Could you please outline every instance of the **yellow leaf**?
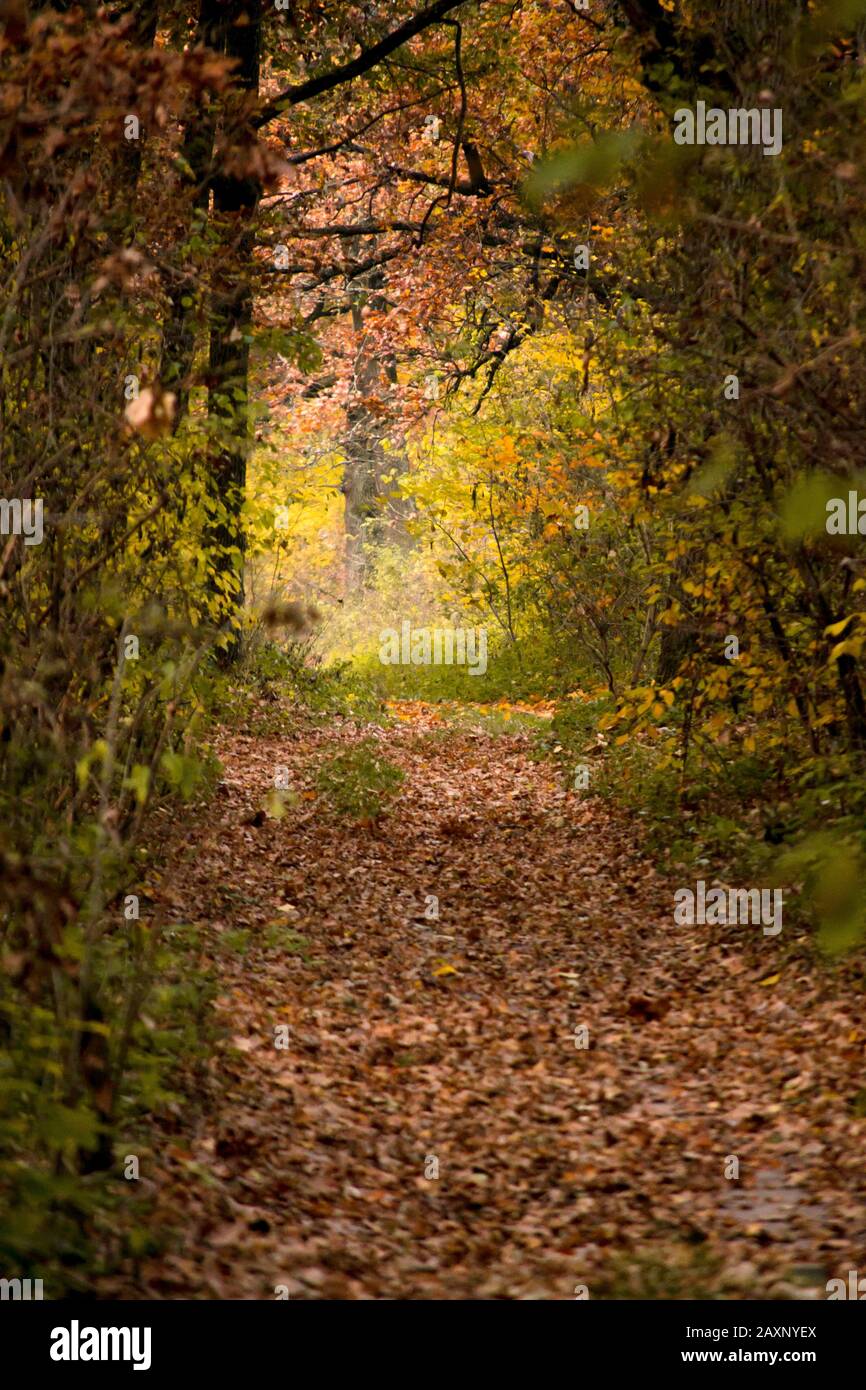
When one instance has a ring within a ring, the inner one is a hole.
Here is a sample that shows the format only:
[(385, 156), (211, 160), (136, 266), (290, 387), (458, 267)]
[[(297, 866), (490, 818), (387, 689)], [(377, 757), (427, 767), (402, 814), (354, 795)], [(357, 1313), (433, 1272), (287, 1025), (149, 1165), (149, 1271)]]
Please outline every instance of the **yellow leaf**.
[(782, 976), (778, 973), (777, 973), (767, 977), (759, 982), (761, 986), (768, 987), (777, 984)]
[(831, 661), (837, 660), (842, 656), (847, 654), (855, 657), (859, 657), (862, 647), (860, 640), (847, 640), (836, 644), (831, 651), (829, 659)]

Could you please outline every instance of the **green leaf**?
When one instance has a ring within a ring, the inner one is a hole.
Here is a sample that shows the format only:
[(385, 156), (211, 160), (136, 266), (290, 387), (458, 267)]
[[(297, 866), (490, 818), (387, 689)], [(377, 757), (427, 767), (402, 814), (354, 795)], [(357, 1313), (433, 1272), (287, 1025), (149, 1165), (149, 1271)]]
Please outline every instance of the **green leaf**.
[(530, 202), (539, 202), (576, 184), (604, 186), (612, 182), (621, 164), (636, 148), (641, 138), (640, 132), (632, 130), (605, 132), (592, 142), (561, 151), (533, 168), (524, 185), (526, 196)]
[(89, 1110), (81, 1106), (73, 1108), (59, 1104), (51, 1104), (38, 1118), (37, 1127), (42, 1139), (59, 1149), (73, 1146), (88, 1149), (94, 1149), (98, 1142), (99, 1125), (96, 1116)]
[(795, 540), (820, 534), (826, 534), (827, 502), (839, 493), (839, 479), (825, 473), (814, 472), (803, 477), (792, 487), (783, 500), (779, 511), (781, 532), (786, 539)]
[(691, 494), (707, 497), (721, 490), (737, 464), (736, 444), (728, 436), (719, 436), (713, 443), (709, 459), (690, 479), (687, 490)]
[(162, 756), (161, 767), (170, 785), (177, 790), (184, 799), (190, 799), (201, 781), (204, 770), (203, 765), (197, 760), (168, 749)]
[(150, 780), (150, 769), (144, 764), (135, 764), (128, 776), (124, 779), (123, 786), (133, 791), (138, 805), (144, 805), (147, 799)]

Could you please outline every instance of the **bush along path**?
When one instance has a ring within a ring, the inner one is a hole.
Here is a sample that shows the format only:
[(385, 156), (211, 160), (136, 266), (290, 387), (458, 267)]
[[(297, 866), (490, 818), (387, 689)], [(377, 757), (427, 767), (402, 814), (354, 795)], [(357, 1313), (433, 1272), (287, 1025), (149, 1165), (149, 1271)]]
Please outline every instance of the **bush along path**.
[(414, 707), (386, 729), (338, 719), (322, 730), (276, 737), (225, 732), (219, 750), (225, 773), (214, 800), (193, 826), (178, 826), (170, 866), (152, 894), (166, 922), (198, 925), (220, 979), (215, 1006), (219, 1038), (200, 1099), (155, 1133), (141, 1164), (142, 1188), (163, 1248), (141, 1258), (125, 1293), (145, 1298), (826, 1297), (826, 1280), (866, 1266), (862, 996), (846, 973), (818, 962), (792, 929), (765, 936), (760, 925), (677, 925), (673, 915), (676, 889), (642, 855), (636, 828), (596, 799), (563, 789), (550, 766), (532, 759), (530, 735), (444, 727), (434, 711)]

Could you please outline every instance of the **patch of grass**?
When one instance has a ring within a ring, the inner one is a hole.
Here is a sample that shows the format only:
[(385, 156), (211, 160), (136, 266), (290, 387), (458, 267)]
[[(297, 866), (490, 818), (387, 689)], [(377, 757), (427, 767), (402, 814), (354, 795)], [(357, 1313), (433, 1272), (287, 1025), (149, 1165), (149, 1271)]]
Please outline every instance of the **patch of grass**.
[(265, 949), (274, 950), (284, 954), (297, 954), (306, 962), (310, 961), (309, 939), (301, 933), (295, 931), (278, 920), (269, 924), (265, 931), (263, 942)]
[(316, 785), (319, 792), (337, 812), (360, 822), (371, 822), (380, 817), (404, 780), (404, 773), (387, 759), (376, 742), (368, 739), (327, 759), (317, 771)]
[(251, 943), (251, 934), (249, 929), (243, 928), (233, 928), (220, 933), (218, 940), (220, 949), (224, 951), (242, 956), (247, 954)]
[(494, 736), (527, 733), (539, 734), (549, 726), (550, 720), (529, 711), (493, 705), (466, 704), (444, 706), (442, 710), (443, 718), (450, 726)]
[(592, 1297), (613, 1300), (717, 1300), (723, 1297), (718, 1283), (723, 1261), (705, 1247), (682, 1243), (667, 1247), (662, 1255), (642, 1251), (632, 1256), (616, 1255), (612, 1257), (607, 1271), (600, 1280), (595, 1278), (589, 1291)]

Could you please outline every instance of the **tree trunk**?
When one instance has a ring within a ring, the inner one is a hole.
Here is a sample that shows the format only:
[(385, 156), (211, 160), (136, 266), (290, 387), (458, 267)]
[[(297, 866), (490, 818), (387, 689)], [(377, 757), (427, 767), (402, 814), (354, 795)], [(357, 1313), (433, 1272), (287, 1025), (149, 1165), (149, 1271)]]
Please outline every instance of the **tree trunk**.
[[(214, 216), (221, 226), (222, 248), (214, 298), (209, 350), (209, 417), (217, 425), (215, 453), (210, 461), (208, 487), (212, 513), (206, 529), (205, 546), (209, 553), (209, 586), (230, 625), (230, 640), (221, 655), (230, 664), (239, 655), (244, 594), (244, 540), (241, 511), (244, 502), (250, 434), (249, 389), (250, 338), (253, 314), (253, 291), (250, 277), (254, 243), (253, 223), (261, 189), (255, 177), (220, 176), (214, 180)], [(243, 92), (258, 91), (261, 37), (261, 0), (232, 0), (227, 9), (224, 52), (238, 61), (238, 82)]]
[[(163, 325), (161, 360), (159, 378), (162, 385), (174, 392), (177, 398), (174, 428), (179, 426), (188, 409), (190, 382), (196, 348), (196, 331), (191, 304), (184, 305), (183, 299), (192, 300), (196, 286), (191, 279), (184, 278), (172, 285), (169, 290), (170, 308)], [(194, 189), (193, 208), (204, 220), (207, 216), (211, 187), (210, 172), (212, 164), (215, 134), (215, 120), (213, 114), (199, 111), (190, 120), (184, 133), (181, 155), (191, 171), (190, 177)], [(196, 37), (196, 42), (220, 53), (225, 53), (228, 16), (225, 7), (217, 0), (201, 0)]]

